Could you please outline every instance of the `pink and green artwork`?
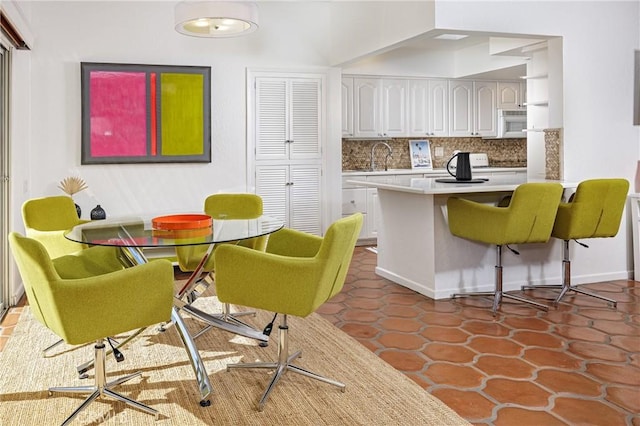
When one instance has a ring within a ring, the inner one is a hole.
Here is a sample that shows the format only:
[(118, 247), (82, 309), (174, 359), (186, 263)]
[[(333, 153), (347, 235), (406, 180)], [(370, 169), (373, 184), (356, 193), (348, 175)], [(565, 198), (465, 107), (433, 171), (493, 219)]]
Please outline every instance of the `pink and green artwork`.
[(210, 67), (202, 67), (89, 63), (88, 63), (82, 63), (82, 164), (186, 162), (210, 162)]

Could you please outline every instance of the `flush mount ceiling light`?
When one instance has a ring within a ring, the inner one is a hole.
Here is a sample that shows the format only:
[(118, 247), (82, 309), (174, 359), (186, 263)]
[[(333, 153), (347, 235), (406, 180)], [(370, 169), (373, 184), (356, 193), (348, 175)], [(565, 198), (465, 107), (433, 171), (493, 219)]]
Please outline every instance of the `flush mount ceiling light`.
[(460, 34), (448, 34), (444, 33), (433, 38), (443, 40), (459, 40), (468, 37), (468, 35)]
[(201, 1), (185, 2), (177, 3), (175, 10), (175, 28), (178, 32), (189, 36), (214, 38), (239, 36), (253, 32), (258, 28), (258, 12), (257, 5), (252, 2)]

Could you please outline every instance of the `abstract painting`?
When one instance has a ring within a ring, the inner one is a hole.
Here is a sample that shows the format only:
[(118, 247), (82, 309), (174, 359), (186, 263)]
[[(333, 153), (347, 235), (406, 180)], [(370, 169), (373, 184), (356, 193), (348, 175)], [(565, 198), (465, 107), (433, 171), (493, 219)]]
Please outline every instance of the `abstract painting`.
[(82, 124), (81, 164), (138, 163), (194, 162), (211, 162), (210, 96), (211, 90), (210, 67), (97, 63), (81, 62)]

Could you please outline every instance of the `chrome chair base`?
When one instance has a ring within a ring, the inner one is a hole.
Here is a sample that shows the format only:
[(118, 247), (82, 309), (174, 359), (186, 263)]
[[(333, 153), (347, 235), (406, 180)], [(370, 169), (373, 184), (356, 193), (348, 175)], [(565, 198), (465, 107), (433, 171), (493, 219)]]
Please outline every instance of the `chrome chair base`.
[(112, 388), (133, 378), (140, 376), (142, 372), (139, 372), (122, 377), (109, 382), (106, 381), (106, 375), (105, 364), (106, 354), (104, 341), (100, 340), (94, 345), (95, 381), (94, 386), (49, 387), (49, 395), (55, 392), (82, 393), (91, 393), (84, 401), (62, 424), (63, 426), (68, 424), (82, 411), (92, 402), (99, 397), (109, 397), (123, 402), (155, 416), (156, 421), (159, 417), (159, 412), (153, 408), (131, 399), (112, 390)]
[(300, 350), (290, 355), (288, 353), (288, 334), (287, 317), (285, 314), (283, 321), (279, 328), (278, 362), (272, 362), (242, 363), (227, 365), (227, 372), (232, 368), (239, 368), (246, 369), (250, 368), (267, 369), (276, 370), (258, 403), (258, 410), (263, 411), (266, 402), (270, 394), (280, 379), (287, 371), (291, 371), (319, 381), (339, 387), (343, 393), (346, 389), (346, 385), (342, 383), (307, 370), (291, 363), (302, 354)]
[(501, 303), (503, 298), (507, 298), (533, 305), (536, 307), (546, 311), (548, 310), (548, 306), (531, 299), (503, 292), (503, 269), (501, 259), (502, 261), (502, 246), (498, 245), (496, 248), (495, 282), (495, 291), (487, 292), (456, 293), (451, 296), (452, 299), (459, 297), (469, 297), (480, 296), (482, 297), (493, 296), (492, 312), (495, 317), (496, 312)]
[(530, 299), (504, 292), (500, 291), (495, 291), (493, 292), (481, 292), (459, 293), (453, 294), (451, 297), (452, 299), (462, 297), (488, 297), (493, 296), (492, 312), (495, 317), (496, 312), (501, 303), (503, 298), (512, 299), (521, 302), (527, 303), (546, 311), (550, 308), (546, 305)]
[(552, 304), (557, 305), (569, 290), (577, 293), (592, 297), (611, 303), (613, 307), (617, 307), (617, 301), (613, 299), (602, 296), (598, 294), (587, 291), (571, 285), (571, 264), (569, 252), (569, 240), (563, 240), (563, 284), (547, 285), (528, 285), (522, 286), (522, 290), (541, 289), (560, 289), (560, 292)]
[(63, 339), (59, 339), (59, 340), (47, 347), (42, 350), (42, 356), (46, 357), (47, 356), (47, 352), (53, 349), (63, 343), (64, 343), (64, 341)]

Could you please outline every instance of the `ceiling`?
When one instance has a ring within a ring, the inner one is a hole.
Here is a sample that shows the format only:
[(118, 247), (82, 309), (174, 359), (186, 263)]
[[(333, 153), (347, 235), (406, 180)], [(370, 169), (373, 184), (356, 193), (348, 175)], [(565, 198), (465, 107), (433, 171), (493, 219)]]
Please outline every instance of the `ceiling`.
[[(478, 33), (457, 31), (434, 30), (396, 44), (384, 50), (384, 54), (397, 50), (404, 50), (421, 51), (427, 54), (432, 53), (454, 52), (475, 47), (481, 45), (489, 45), (497, 50), (496, 55), (513, 57), (521, 59), (518, 64), (476, 74), (465, 76), (469, 78), (486, 79), (511, 80), (517, 79), (521, 76), (526, 74), (526, 62), (528, 58), (527, 47), (544, 42), (549, 37), (537, 35), (533, 36), (527, 35)], [(440, 39), (436, 37), (443, 36), (458, 35), (465, 37), (457, 40), (453, 39)]]

